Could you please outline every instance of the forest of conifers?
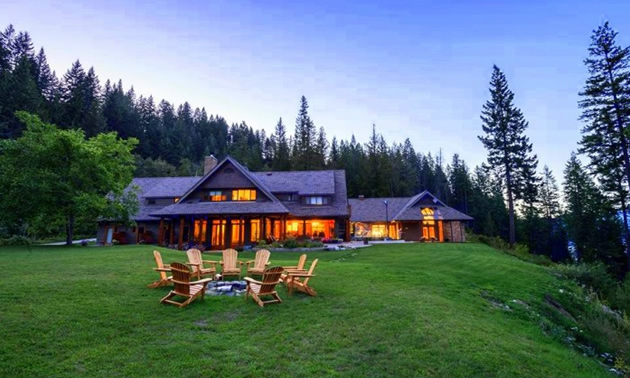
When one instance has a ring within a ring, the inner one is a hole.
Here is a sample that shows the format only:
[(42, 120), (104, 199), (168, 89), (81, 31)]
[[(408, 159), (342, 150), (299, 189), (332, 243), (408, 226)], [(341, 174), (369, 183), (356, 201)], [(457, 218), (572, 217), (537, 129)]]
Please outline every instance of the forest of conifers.
[[(535, 149), (527, 138), (525, 117), (515, 105), (504, 74), (496, 66), (491, 80), (489, 101), (480, 112), (479, 133), (481, 141), (488, 150), (488, 164), (470, 168), (458, 154), (445, 158), (440, 151), (417, 151), (408, 139), (401, 142), (388, 141), (374, 125), (364, 125), (373, 131), (366, 142), (329, 138), (322, 127), (317, 127), (317, 114), (309, 115), (307, 98), (296, 99), (296, 122), (279, 119), (272, 135), (241, 122), (231, 124), (218, 114), (207, 114), (206, 109), (189, 103), (175, 104), (135, 92), (131, 83), (99, 79), (94, 68), (83, 67), (79, 61), (73, 62), (66, 72), (58, 75), (49, 68), (43, 48), (36, 50), (29, 34), (9, 26), (0, 35), (0, 139), (17, 139), (26, 127), (15, 114), (23, 110), (63, 129), (81, 129), (88, 138), (104, 132), (115, 132), (122, 138), (137, 138), (135, 176), (189, 176), (202, 174), (203, 157), (212, 154), (220, 159), (229, 154), (253, 171), (345, 169), (349, 197), (393, 197), (410, 196), (427, 189), (451, 206), (472, 216), (476, 220), (469, 225), (474, 233), (499, 237), (527, 245), (531, 253), (547, 255), (556, 260), (574, 258), (584, 261), (603, 261), (615, 272), (625, 271), (624, 234), (628, 229), (625, 219), (628, 180), (623, 159), (630, 109), (630, 80), (628, 76), (628, 49), (614, 45), (614, 32), (606, 25), (595, 31), (590, 49), (583, 50), (595, 60), (601, 56), (601, 35), (613, 36), (611, 48), (625, 64), (613, 72), (617, 75), (609, 84), (620, 93), (615, 103), (603, 101), (595, 92), (610, 93), (590, 67), (580, 105), (583, 109), (583, 140), (576, 149), (589, 164), (582, 163), (577, 154), (572, 155), (563, 172), (556, 172), (564, 184), (559, 188), (553, 173), (545, 166), (540, 168)], [(506, 135), (513, 140), (513, 145), (500, 145)]]

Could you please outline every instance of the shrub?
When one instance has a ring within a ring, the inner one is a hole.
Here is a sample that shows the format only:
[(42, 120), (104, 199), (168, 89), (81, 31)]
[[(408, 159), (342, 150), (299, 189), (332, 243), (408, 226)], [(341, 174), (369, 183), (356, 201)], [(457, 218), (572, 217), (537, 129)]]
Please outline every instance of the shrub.
[(0, 246), (13, 246), (28, 245), (32, 244), (32, 243), (31, 239), (25, 236), (18, 235), (14, 235), (10, 237), (5, 239), (0, 239)]
[(298, 248), (299, 244), (300, 244), (297, 240), (293, 238), (289, 238), (284, 241), (283, 246), (285, 248), (293, 249), (294, 248)]
[(626, 314), (626, 315), (630, 315), (630, 277), (627, 277), (622, 284), (617, 287), (609, 298), (609, 302), (612, 307)]
[(614, 278), (610, 275), (605, 266), (601, 263), (581, 263), (579, 264), (561, 264), (556, 266), (555, 271), (566, 278), (573, 280), (581, 285), (589, 288), (594, 291), (599, 295), (608, 298), (617, 289), (617, 284)]
[(547, 256), (541, 255), (537, 255), (530, 253), (528, 247), (522, 244), (517, 244), (511, 249), (508, 243), (498, 236), (492, 237), (484, 235), (473, 235), (468, 239), (471, 241), (477, 241), (502, 251), (521, 260), (544, 266), (550, 266), (554, 264)]

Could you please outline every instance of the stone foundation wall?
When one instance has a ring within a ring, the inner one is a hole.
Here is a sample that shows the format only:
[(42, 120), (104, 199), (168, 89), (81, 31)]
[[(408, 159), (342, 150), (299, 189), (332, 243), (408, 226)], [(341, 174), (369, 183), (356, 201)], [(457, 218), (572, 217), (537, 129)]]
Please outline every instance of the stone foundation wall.
[(465, 242), (466, 238), (464, 226), (461, 221), (445, 221), (443, 226), (444, 234), (444, 240), (452, 242)]

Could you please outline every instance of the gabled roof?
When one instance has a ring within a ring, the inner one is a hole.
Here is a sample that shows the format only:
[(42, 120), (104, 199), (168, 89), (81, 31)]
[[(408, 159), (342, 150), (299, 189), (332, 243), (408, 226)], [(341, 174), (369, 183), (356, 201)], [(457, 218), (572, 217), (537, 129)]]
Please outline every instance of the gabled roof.
[(190, 195), (192, 193), (202, 184), (206, 181), (222, 168), (225, 164), (230, 163), (242, 174), (249, 180), (262, 192), (273, 202), (280, 202), (267, 188), (258, 178), (229, 155), (220, 162), (210, 171), (206, 174), (184, 194), (181, 198), (179, 202), (185, 202)]
[(393, 219), (408, 220), (408, 218), (404, 218), (403, 215), (405, 213), (409, 213), (409, 209), (415, 206), (418, 202), (427, 197), (430, 197), (431, 201), (437, 206), (442, 206), (447, 207), (447, 205), (445, 204), (432, 194), (426, 190), (425, 190), (410, 199), (406, 205), (397, 213), (395, 215)]
[(447, 206), (428, 191), (424, 191), (414, 197), (384, 198), (349, 199), (351, 210), (351, 221), (356, 222), (386, 222), (386, 213), (384, 201), (388, 201), (389, 221), (419, 221), (423, 219), (420, 209), (424, 206), (417, 206), (422, 199), (429, 197), (433, 203), (432, 207), (436, 208), (436, 218), (444, 220), (473, 220), (473, 218), (452, 208)]

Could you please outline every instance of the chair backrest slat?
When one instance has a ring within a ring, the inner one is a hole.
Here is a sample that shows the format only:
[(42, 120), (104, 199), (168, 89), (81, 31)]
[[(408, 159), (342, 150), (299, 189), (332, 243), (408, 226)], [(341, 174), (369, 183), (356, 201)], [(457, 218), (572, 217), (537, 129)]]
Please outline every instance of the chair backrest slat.
[(228, 248), (222, 252), (223, 261), (224, 263), (224, 267), (230, 269), (236, 268), (238, 253), (235, 249)]
[(284, 269), (281, 267), (272, 267), (264, 271), (261, 287), (259, 291), (259, 295), (271, 293), (275, 291), (275, 287), (279, 281), (282, 273)]
[(190, 295), (190, 283), (191, 273), (189, 267), (184, 264), (175, 262), (171, 264), (172, 280), (174, 284), (174, 291), (181, 294)]
[[(156, 263), (158, 268), (164, 268), (162, 257), (160, 252), (156, 250), (153, 251), (153, 252)], [(162, 280), (166, 280), (167, 278), (166, 272), (161, 271), (160, 274), (160, 276)]]
[(269, 251), (265, 249), (258, 250), (255, 256), (254, 268), (257, 269), (263, 270), (266, 268), (266, 264), (268, 263), (270, 255), (270, 251)]
[(304, 269), (305, 264), (307, 259), (307, 255), (306, 254), (302, 254), (298, 260), (297, 269), (301, 270)]
[[(202, 264), (202, 259), (200, 250), (194, 248), (192, 249), (187, 250), (187, 254), (189, 262), (193, 264), (198, 264)], [(193, 265), (193, 272), (197, 272), (197, 267)], [(199, 265), (200, 269), (203, 266)]]
[[(308, 270), (308, 274), (311, 275), (312, 275), (315, 268), (318, 262), (318, 259), (315, 259), (312, 263), (310, 269)], [(304, 285), (308, 285), (307, 284), (310, 279), (310, 277), (307, 277), (304, 281)]]

